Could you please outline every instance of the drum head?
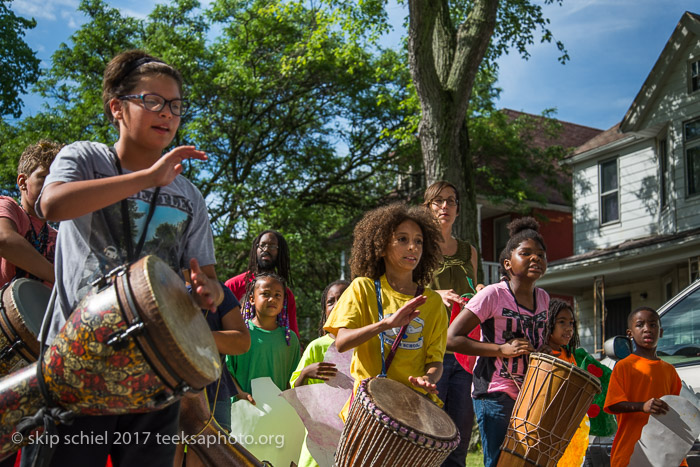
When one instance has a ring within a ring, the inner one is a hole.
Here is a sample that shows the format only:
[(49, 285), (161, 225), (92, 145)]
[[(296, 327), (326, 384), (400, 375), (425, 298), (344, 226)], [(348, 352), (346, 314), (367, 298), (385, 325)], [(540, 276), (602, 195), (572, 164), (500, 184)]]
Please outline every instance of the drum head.
[(445, 412), (439, 408), (429, 399), (399, 382), (386, 378), (374, 378), (368, 382), (367, 391), (378, 408), (394, 420), (407, 427), (436, 439), (445, 440), (453, 440), (457, 433), (456, 426)]
[(219, 354), (210, 329), (202, 313), (188, 292), (183, 281), (166, 263), (155, 256), (148, 256), (131, 266), (130, 283), (145, 315), (142, 319), (150, 321), (152, 325), (147, 325), (147, 331), (153, 338), (162, 355), (169, 360), (172, 367), (192, 388), (199, 389), (218, 378), (221, 371)]
[(558, 368), (570, 373), (575, 377), (594, 387), (596, 394), (599, 394), (602, 390), (601, 384), (599, 379), (588, 372), (568, 362), (548, 354), (540, 353), (530, 353), (530, 365), (537, 366), (543, 363), (546, 365), (550, 365), (553, 371)]
[(13, 301), (23, 320), (27, 328), (35, 337), (39, 335), (40, 329), (51, 294), (51, 289), (43, 283), (35, 280), (24, 278), (14, 280), (11, 285)]

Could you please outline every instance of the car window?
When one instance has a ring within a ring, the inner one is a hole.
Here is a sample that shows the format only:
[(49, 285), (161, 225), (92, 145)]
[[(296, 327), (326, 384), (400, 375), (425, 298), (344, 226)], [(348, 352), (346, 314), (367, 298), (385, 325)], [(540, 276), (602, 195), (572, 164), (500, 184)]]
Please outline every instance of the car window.
[(675, 365), (681, 365), (700, 361), (700, 287), (684, 298), (663, 314), (661, 321), (664, 334), (658, 343), (657, 354), (664, 360)]

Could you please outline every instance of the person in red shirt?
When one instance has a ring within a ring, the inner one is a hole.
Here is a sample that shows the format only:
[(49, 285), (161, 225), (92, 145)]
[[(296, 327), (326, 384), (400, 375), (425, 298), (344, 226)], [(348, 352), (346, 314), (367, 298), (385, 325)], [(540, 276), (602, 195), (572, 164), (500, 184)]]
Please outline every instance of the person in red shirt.
[(28, 146), (23, 152), (19, 160), (17, 182), (20, 192), (20, 204), (10, 197), (0, 196), (0, 287), (15, 278), (26, 277), (42, 280), (51, 284), (55, 280), (53, 264), (57, 231), (44, 220), (38, 218), (35, 211), (35, 202), (42, 188), (52, 162), (63, 145), (57, 143), (43, 140), (35, 144)]
[(628, 466), (636, 442), (640, 439), (643, 427), (647, 424), (650, 414), (664, 414), (669, 410), (669, 406), (659, 398), (665, 395), (680, 395), (681, 381), (674, 367), (657, 356), (656, 349), (658, 340), (663, 334), (658, 313), (650, 307), (641, 307), (634, 310), (628, 317), (627, 335), (634, 340), (635, 346), (634, 352), (616, 364), (611, 375), (604, 410), (616, 416), (618, 423), (618, 429), (613, 442), (611, 457), (611, 467)]
[[(290, 269), (290, 256), (287, 242), (279, 232), (272, 230), (264, 230), (254, 240), (249, 255), (248, 270), (227, 280), (225, 284), (233, 293), (240, 302), (244, 298), (247, 286), (254, 280), (256, 273), (274, 273), (284, 278), (287, 284), (291, 284)], [(289, 328), (299, 336), (297, 320), (295, 297), (288, 286), (286, 292), (286, 302)]]

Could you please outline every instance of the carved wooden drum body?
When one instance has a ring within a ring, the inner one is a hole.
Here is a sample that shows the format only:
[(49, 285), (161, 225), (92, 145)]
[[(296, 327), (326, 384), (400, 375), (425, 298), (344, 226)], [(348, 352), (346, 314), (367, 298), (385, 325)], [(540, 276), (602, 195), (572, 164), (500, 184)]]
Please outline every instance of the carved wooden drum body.
[(459, 444), (459, 434), (455, 425), (446, 413), (425, 397), (401, 383), (387, 378), (372, 378), (361, 382), (351, 407), (335, 457), (337, 466), (366, 466), (370, 465), (391, 466), (438, 466)]
[(43, 283), (32, 279), (22, 278), (16, 279), (2, 287), (0, 291), (0, 377), (7, 375), (37, 360), (40, 350), (38, 336), (51, 293), (51, 289)]
[(554, 467), (563, 454), (591, 404), (593, 397), (601, 391), (601, 386), (597, 378), (572, 364), (546, 354), (535, 353), (530, 356), (529, 366), (523, 385), (515, 404), (505, 439), (502, 445), (498, 466), (541, 466)]

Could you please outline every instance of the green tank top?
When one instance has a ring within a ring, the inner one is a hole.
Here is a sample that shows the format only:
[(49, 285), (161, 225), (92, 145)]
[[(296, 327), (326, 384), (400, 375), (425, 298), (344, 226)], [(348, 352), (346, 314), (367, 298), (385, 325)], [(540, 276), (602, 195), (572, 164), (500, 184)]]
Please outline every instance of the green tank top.
[(473, 291), (468, 282), (467, 277), (471, 278), (473, 284), (476, 286), (476, 275), (473, 269), (471, 261), (471, 246), (469, 242), (457, 240), (458, 246), (455, 255), (443, 255), (443, 261), (439, 264), (438, 269), (434, 272), (432, 280), (429, 287), (434, 290), (447, 290), (452, 289), (459, 295), (465, 294)]

